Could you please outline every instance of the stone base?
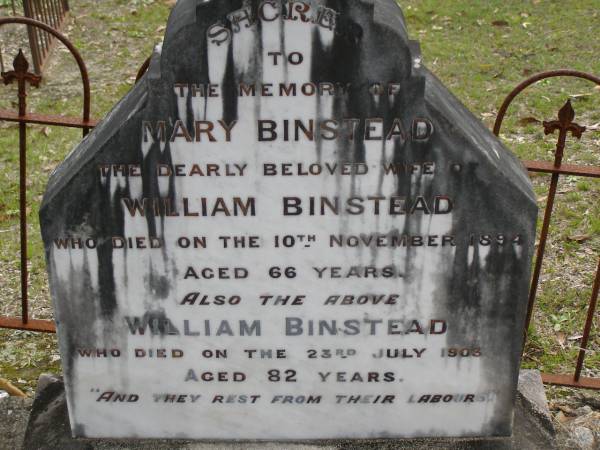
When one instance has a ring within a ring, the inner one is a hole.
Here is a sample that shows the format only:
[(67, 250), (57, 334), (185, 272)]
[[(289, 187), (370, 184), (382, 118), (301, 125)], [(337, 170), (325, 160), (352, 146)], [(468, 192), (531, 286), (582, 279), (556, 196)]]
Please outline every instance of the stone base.
[(348, 450), (359, 449), (406, 449), (427, 450), (436, 449), (459, 450), (550, 450), (556, 448), (555, 434), (541, 378), (537, 371), (522, 371), (520, 375), (518, 396), (515, 414), (514, 434), (512, 438), (476, 439), (429, 439), (407, 440), (345, 441), (332, 441), (301, 443), (248, 442), (244, 443), (224, 442), (217, 443), (180, 441), (136, 441), (132, 440), (118, 441), (73, 439), (71, 435), (63, 382), (59, 377), (47, 375), (41, 377), (26, 433), (23, 448), (27, 450), (115, 450), (119, 449), (138, 450), (161, 450), (166, 449), (191, 450), (253, 450), (270, 449), (274, 450), (287, 449), (293, 450), (340, 449)]
[(0, 450), (12, 450), (19, 449), (23, 442), (27, 420), (30, 414), (33, 401), (29, 398), (25, 398), (10, 397), (0, 399)]

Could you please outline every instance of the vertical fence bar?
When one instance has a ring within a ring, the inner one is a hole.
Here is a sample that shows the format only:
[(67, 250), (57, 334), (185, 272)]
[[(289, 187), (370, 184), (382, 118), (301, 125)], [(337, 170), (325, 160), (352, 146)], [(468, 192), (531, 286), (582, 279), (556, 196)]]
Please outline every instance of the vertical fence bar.
[(60, 2), (57, 0), (52, 0), (51, 3), (54, 13), (54, 14), (57, 19), (57, 22), (59, 26), (61, 22), (61, 15), (60, 6)]
[(52, 20), (49, 13), (48, 4), (47, 0), (38, 0), (40, 1), (45, 20), (45, 24), (46, 23), (53, 27)]
[(53, 13), (53, 15), (55, 23), (55, 27), (56, 29), (60, 28), (61, 24), (61, 15), (59, 9), (59, 4), (55, 1), (57, 0), (51, 0), (51, 5)]
[(43, 0), (32, 0), (35, 5), (35, 6), (38, 11), (38, 15), (37, 19), (47, 24), (48, 24), (47, 18), (45, 17), (44, 13), (43, 4)]
[[(59, 30), (62, 26), (68, 10), (68, 0), (23, 0), (24, 10), (25, 17), (40, 21), (48, 25), (55, 30)], [(42, 70), (48, 56), (54, 45), (54, 37), (42, 29), (36, 28), (30, 32), (30, 44), (35, 71), (39, 74)]]
[[(22, 313), (22, 320), (25, 325), (29, 320), (28, 295), (28, 253), (27, 214), (26, 185), (26, 179), (27, 173), (26, 169), (27, 159), (27, 131), (26, 124), (22, 122), (19, 125), (19, 143), (20, 147), (19, 156), (20, 178), (19, 182), (20, 188), (19, 194), (20, 206), (20, 234), (21, 244), (20, 248), (21, 266), (21, 291)], [(21, 106), (21, 94), (19, 94), (19, 111), (21, 116), (25, 114), (24, 104)]]
[(581, 374), (588, 347), (591, 330), (593, 326), (594, 315), (596, 310), (598, 297), (600, 289), (600, 259), (599, 261), (597, 271), (592, 291), (592, 295), (588, 311), (584, 332), (582, 339), (580, 351), (578, 357), (575, 375), (575, 381), (579, 382), (581, 378)]
[[(34, 4), (35, 4), (38, 11), (38, 20), (39, 20), (49, 25), (48, 20), (44, 10), (44, 5), (42, 0), (34, 0)], [(43, 55), (44, 59), (46, 58), (50, 44), (50, 37), (45, 32), (41, 31), (43, 38)]]
[(54, 29), (58, 27), (58, 23), (56, 14), (55, 5), (55, 0), (49, 0), (48, 6), (52, 24), (53, 24)]
[[(40, 30), (28, 24), (27, 29), (34, 69), (37, 74), (41, 74), (41, 65), (40, 44), (39, 34)], [(25, 17), (34, 18), (34, 11), (32, 5), (32, 0), (23, 0), (24, 13)]]
[[(45, 1), (46, 0), (37, 0), (39, 3), (40, 8), (41, 12), (41, 16), (43, 17), (43, 22), (51, 26), (50, 20), (47, 9), (47, 5)], [(46, 51), (44, 56), (46, 60), (46, 58), (50, 51), (52, 38), (50, 35), (46, 34)]]
[(21, 273), (21, 293), (22, 315), (22, 320), (23, 324), (27, 324), (29, 319), (28, 300), (28, 272), (27, 261), (28, 257), (27, 252), (27, 234), (26, 211), (26, 197), (24, 189), (26, 186), (24, 182), (26, 175), (26, 124), (20, 122), (19, 127), (19, 133), (20, 151), (19, 155), (20, 173), (20, 236), (21, 242), (20, 251), (21, 263), (20, 267)]
[(49, 21), (49, 25), (50, 23), (52, 27), (56, 29), (57, 27), (56, 16), (55, 18), (53, 4), (54, 6), (54, 0), (44, 0), (46, 4), (46, 8), (48, 13)]
[[(46, 52), (48, 35), (42, 31), (38, 29), (38, 36), (39, 68), (40, 73), (43, 65), (43, 62), (46, 57), (47, 51)], [(44, 22), (40, 9), (39, 5), (38, 0), (32, 0), (33, 17), (37, 20)]]
[(528, 300), (528, 307), (525, 325), (525, 332), (526, 334), (532, 319), (536, 296), (540, 278), (550, 225), (555, 201), (559, 178), (559, 174), (552, 174), (548, 197), (546, 205), (540, 239), (536, 256), (536, 258)]

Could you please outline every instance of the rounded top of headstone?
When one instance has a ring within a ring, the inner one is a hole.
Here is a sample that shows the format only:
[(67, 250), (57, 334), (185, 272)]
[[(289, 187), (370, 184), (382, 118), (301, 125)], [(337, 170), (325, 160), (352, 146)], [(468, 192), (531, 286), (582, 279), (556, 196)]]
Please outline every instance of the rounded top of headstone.
[[(411, 47), (401, 9), (394, 0), (296, 1), (262, 0), (180, 0), (175, 6), (169, 19), (163, 47), (161, 64), (163, 75), (173, 70), (178, 78), (184, 75), (185, 69), (192, 62), (202, 62), (199, 57), (215, 48), (231, 45), (234, 56), (237, 48), (255, 47), (257, 55), (251, 67), (247, 68), (250, 73), (262, 57), (258, 53), (263, 46), (264, 31), (269, 25), (278, 24), (282, 32), (281, 40), (286, 41), (286, 33), (297, 33), (302, 24), (313, 45), (313, 50), (317, 52), (331, 46), (331, 57), (314, 62), (322, 73), (335, 72), (335, 68), (344, 68), (337, 77), (342, 79), (352, 74), (346, 70), (348, 64), (361, 62), (372, 77), (379, 78), (392, 70), (396, 79), (401, 72), (404, 78), (410, 77), (413, 58), (420, 58), (416, 45)], [(189, 76), (202, 76), (197, 73)]]

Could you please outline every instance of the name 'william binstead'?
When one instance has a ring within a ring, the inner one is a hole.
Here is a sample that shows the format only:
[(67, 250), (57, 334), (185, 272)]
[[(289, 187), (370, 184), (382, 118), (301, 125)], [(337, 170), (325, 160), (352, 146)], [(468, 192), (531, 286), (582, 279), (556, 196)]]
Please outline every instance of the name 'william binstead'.
[[(448, 327), (446, 320), (390, 319), (369, 318), (338, 320), (305, 319), (296, 317), (286, 317), (281, 327), (284, 336), (355, 336), (360, 335), (367, 336), (390, 335), (443, 335), (447, 333)], [(260, 320), (221, 320), (217, 319), (195, 320), (183, 320), (178, 326), (168, 318), (160, 317), (152, 317), (148, 315), (143, 317), (127, 315), (124, 319), (129, 330), (132, 335), (187, 336), (193, 337), (204, 336), (240, 336), (257, 337), (262, 336), (263, 324)]]
[[(420, 196), (410, 199), (406, 197), (394, 196), (390, 197), (378, 196), (361, 197), (357, 196), (345, 198), (339, 197), (310, 197), (306, 198), (292, 197), (282, 197), (282, 216), (297, 216), (306, 215), (311, 216), (348, 215), (352, 216), (369, 215), (377, 216), (384, 215), (392, 216), (422, 214), (429, 215), (443, 215), (451, 213), (454, 207), (454, 203), (448, 196), (438, 195), (430, 198)], [(183, 197), (180, 201), (174, 201), (169, 198), (145, 198), (139, 199), (123, 198), (122, 202), (131, 217), (187, 217), (191, 218), (208, 217), (256, 217), (258, 205), (256, 197), (208, 198), (204, 197), (196, 198)]]

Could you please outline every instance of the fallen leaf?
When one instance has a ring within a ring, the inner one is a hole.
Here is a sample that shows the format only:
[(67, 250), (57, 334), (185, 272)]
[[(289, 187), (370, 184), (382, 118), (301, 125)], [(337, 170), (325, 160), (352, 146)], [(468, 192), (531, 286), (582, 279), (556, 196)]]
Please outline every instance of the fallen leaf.
[(563, 413), (567, 416), (571, 416), (572, 417), (576, 415), (573, 409), (565, 405), (557, 405), (557, 408)]
[(500, 27), (504, 27), (509, 26), (509, 23), (505, 20), (495, 20), (497, 21), (493, 21), (492, 24), (494, 26)]
[(579, 94), (573, 94), (569, 95), (570, 98), (575, 99), (587, 97), (592, 95), (592, 93), (583, 93)]
[(556, 339), (558, 343), (563, 349), (565, 348), (566, 340), (566, 334), (563, 332), (558, 332), (556, 335)]
[(46, 127), (42, 128), (41, 132), (47, 137), (51, 134), (51, 130), (52, 131), (50, 127)]
[(586, 235), (588, 234), (584, 235), (577, 235), (568, 237), (567, 240), (573, 242), (578, 242), (580, 243), (585, 242), (591, 239), (591, 235)]
[(600, 122), (595, 124), (594, 124), (587, 127), (587, 130), (590, 131), (596, 131), (600, 130)]
[(520, 119), (518, 123), (521, 125), (527, 125), (535, 123), (541, 123), (541, 121), (535, 117), (529, 116), (521, 119)]
[[(26, 394), (14, 385), (8, 380), (3, 378), (0, 378), (0, 388), (1, 388), (7, 392), (12, 396), (19, 397), (27, 397)], [(19, 380), (20, 383), (23, 380)]]

